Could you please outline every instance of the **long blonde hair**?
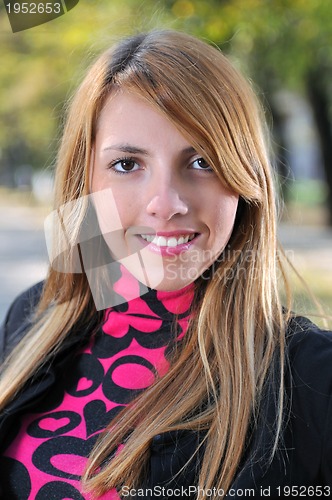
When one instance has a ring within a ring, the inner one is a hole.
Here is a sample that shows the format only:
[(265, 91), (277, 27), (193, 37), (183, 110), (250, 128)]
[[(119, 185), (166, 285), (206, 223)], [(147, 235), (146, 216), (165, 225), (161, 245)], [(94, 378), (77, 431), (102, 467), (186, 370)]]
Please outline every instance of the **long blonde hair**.
[[(226, 492), (234, 478), (244, 451), (250, 425), (257, 420), (264, 385), (270, 376), (274, 359), (279, 358), (279, 370), (275, 390), (276, 403), (280, 409), (275, 424), (275, 440), (271, 455), (275, 452), (282, 424), (283, 406), (283, 368), (285, 327), (286, 319), (280, 303), (278, 280), (283, 279), (289, 297), (289, 288), (281, 260), (283, 255), (277, 243), (275, 189), (260, 106), (249, 84), (218, 49), (186, 34), (165, 30), (130, 37), (104, 53), (91, 68), (71, 102), (57, 162), (55, 197), (57, 209), (70, 201), (83, 199), (88, 194), (92, 151), (98, 117), (108, 94), (118, 87), (136, 92), (169, 118), (213, 167), (221, 181), (241, 197), (233, 234), (226, 249), (210, 270), (195, 283), (196, 297), (194, 303), (195, 311), (180, 350), (174, 356), (169, 372), (149, 388), (111, 423), (112, 431), (104, 433), (92, 453), (83, 484), (98, 495), (114, 487), (138, 485), (144, 472), (153, 435), (177, 429), (205, 430), (204, 453), (200, 468), (199, 483), (201, 488), (218, 487)], [(35, 325), (9, 358), (0, 387), (1, 407), (5, 407), (23, 385), (60, 347), (72, 328), (79, 321), (88, 325), (97, 315), (85, 274), (75, 271), (74, 261), (77, 257), (76, 239), (87, 208), (83, 201), (70, 216), (68, 234), (71, 240), (62, 264), (66, 272), (60, 272), (50, 266)], [(109, 461), (104, 462), (124, 441), (126, 446)]]

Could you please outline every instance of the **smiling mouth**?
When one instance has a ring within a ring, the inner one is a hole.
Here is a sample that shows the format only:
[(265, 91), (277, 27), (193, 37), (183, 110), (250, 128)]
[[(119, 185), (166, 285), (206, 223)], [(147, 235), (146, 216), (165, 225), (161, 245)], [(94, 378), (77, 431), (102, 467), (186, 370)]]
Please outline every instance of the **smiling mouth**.
[(180, 245), (185, 244), (194, 239), (197, 233), (187, 234), (181, 235), (177, 237), (173, 236), (167, 238), (163, 236), (152, 235), (146, 234), (142, 234), (140, 235), (142, 239), (159, 247), (164, 247), (173, 248)]

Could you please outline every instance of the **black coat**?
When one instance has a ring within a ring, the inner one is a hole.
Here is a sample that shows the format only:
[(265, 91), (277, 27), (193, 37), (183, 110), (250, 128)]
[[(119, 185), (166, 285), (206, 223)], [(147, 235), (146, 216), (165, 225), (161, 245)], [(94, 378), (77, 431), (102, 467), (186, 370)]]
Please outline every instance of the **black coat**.
[[(266, 497), (270, 498), (295, 497), (329, 497), (332, 493), (332, 333), (321, 330), (306, 318), (297, 317), (291, 320), (287, 333), (287, 360), (285, 381), (286, 402), (284, 429), (278, 449), (271, 464), (268, 459), (276, 420), (277, 408), (272, 377), (265, 390), (259, 420), (248, 440), (248, 447), (235, 479), (228, 493), (228, 498)], [(193, 460), (178, 477), (173, 476), (187, 463), (202, 436), (190, 431), (175, 431), (156, 436), (151, 443), (149, 472), (147, 482), (136, 493), (138, 498), (168, 498), (173, 495), (182, 498), (195, 498), (195, 488), (200, 456)], [(74, 334), (70, 335), (71, 339), (64, 344), (51, 366), (45, 366), (34, 380), (30, 382), (0, 417), (0, 452), (4, 450), (17, 430), (17, 418), (37, 405), (54, 384), (59, 370), (63, 370), (69, 362), (74, 345), (90, 335), (87, 330), (75, 338)], [(38, 284), (17, 298), (12, 305), (0, 330), (0, 355), (4, 356), (24, 335), (31, 323), (29, 317), (40, 296), (42, 285)], [(217, 492), (206, 492), (206, 498), (218, 498)], [(125, 490), (124, 497), (134, 498), (134, 492)]]

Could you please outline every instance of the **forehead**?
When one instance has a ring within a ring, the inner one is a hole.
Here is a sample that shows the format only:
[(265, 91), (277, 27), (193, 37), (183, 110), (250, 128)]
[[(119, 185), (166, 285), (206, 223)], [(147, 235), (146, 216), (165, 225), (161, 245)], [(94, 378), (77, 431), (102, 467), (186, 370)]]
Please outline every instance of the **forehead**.
[(108, 96), (102, 109), (97, 122), (96, 135), (96, 146), (103, 146), (105, 142), (113, 141), (126, 140), (126, 142), (161, 143), (167, 143), (170, 145), (183, 147), (190, 144), (188, 141), (166, 115), (142, 97), (136, 94), (122, 90)]

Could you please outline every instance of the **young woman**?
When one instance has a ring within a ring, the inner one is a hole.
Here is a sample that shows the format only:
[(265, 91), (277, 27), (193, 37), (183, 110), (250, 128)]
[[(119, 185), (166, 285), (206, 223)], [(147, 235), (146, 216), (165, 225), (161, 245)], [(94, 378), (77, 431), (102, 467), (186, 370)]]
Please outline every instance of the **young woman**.
[[(276, 234), (276, 200), (262, 114), (250, 86), (217, 49), (181, 32), (156, 31), (126, 39), (102, 55), (93, 65), (71, 102), (57, 164), (51, 262), (47, 279), (19, 297), (8, 311), (1, 334), (4, 361), (0, 392), (1, 487), (5, 498), (32, 499), (153, 498), (188, 497), (192, 498), (262, 496), (277, 497), (296, 495), (329, 496), (332, 485), (332, 436), (331, 393), (332, 335), (291, 312), (289, 287)], [(287, 303), (281, 306), (280, 289), (286, 293)]]

